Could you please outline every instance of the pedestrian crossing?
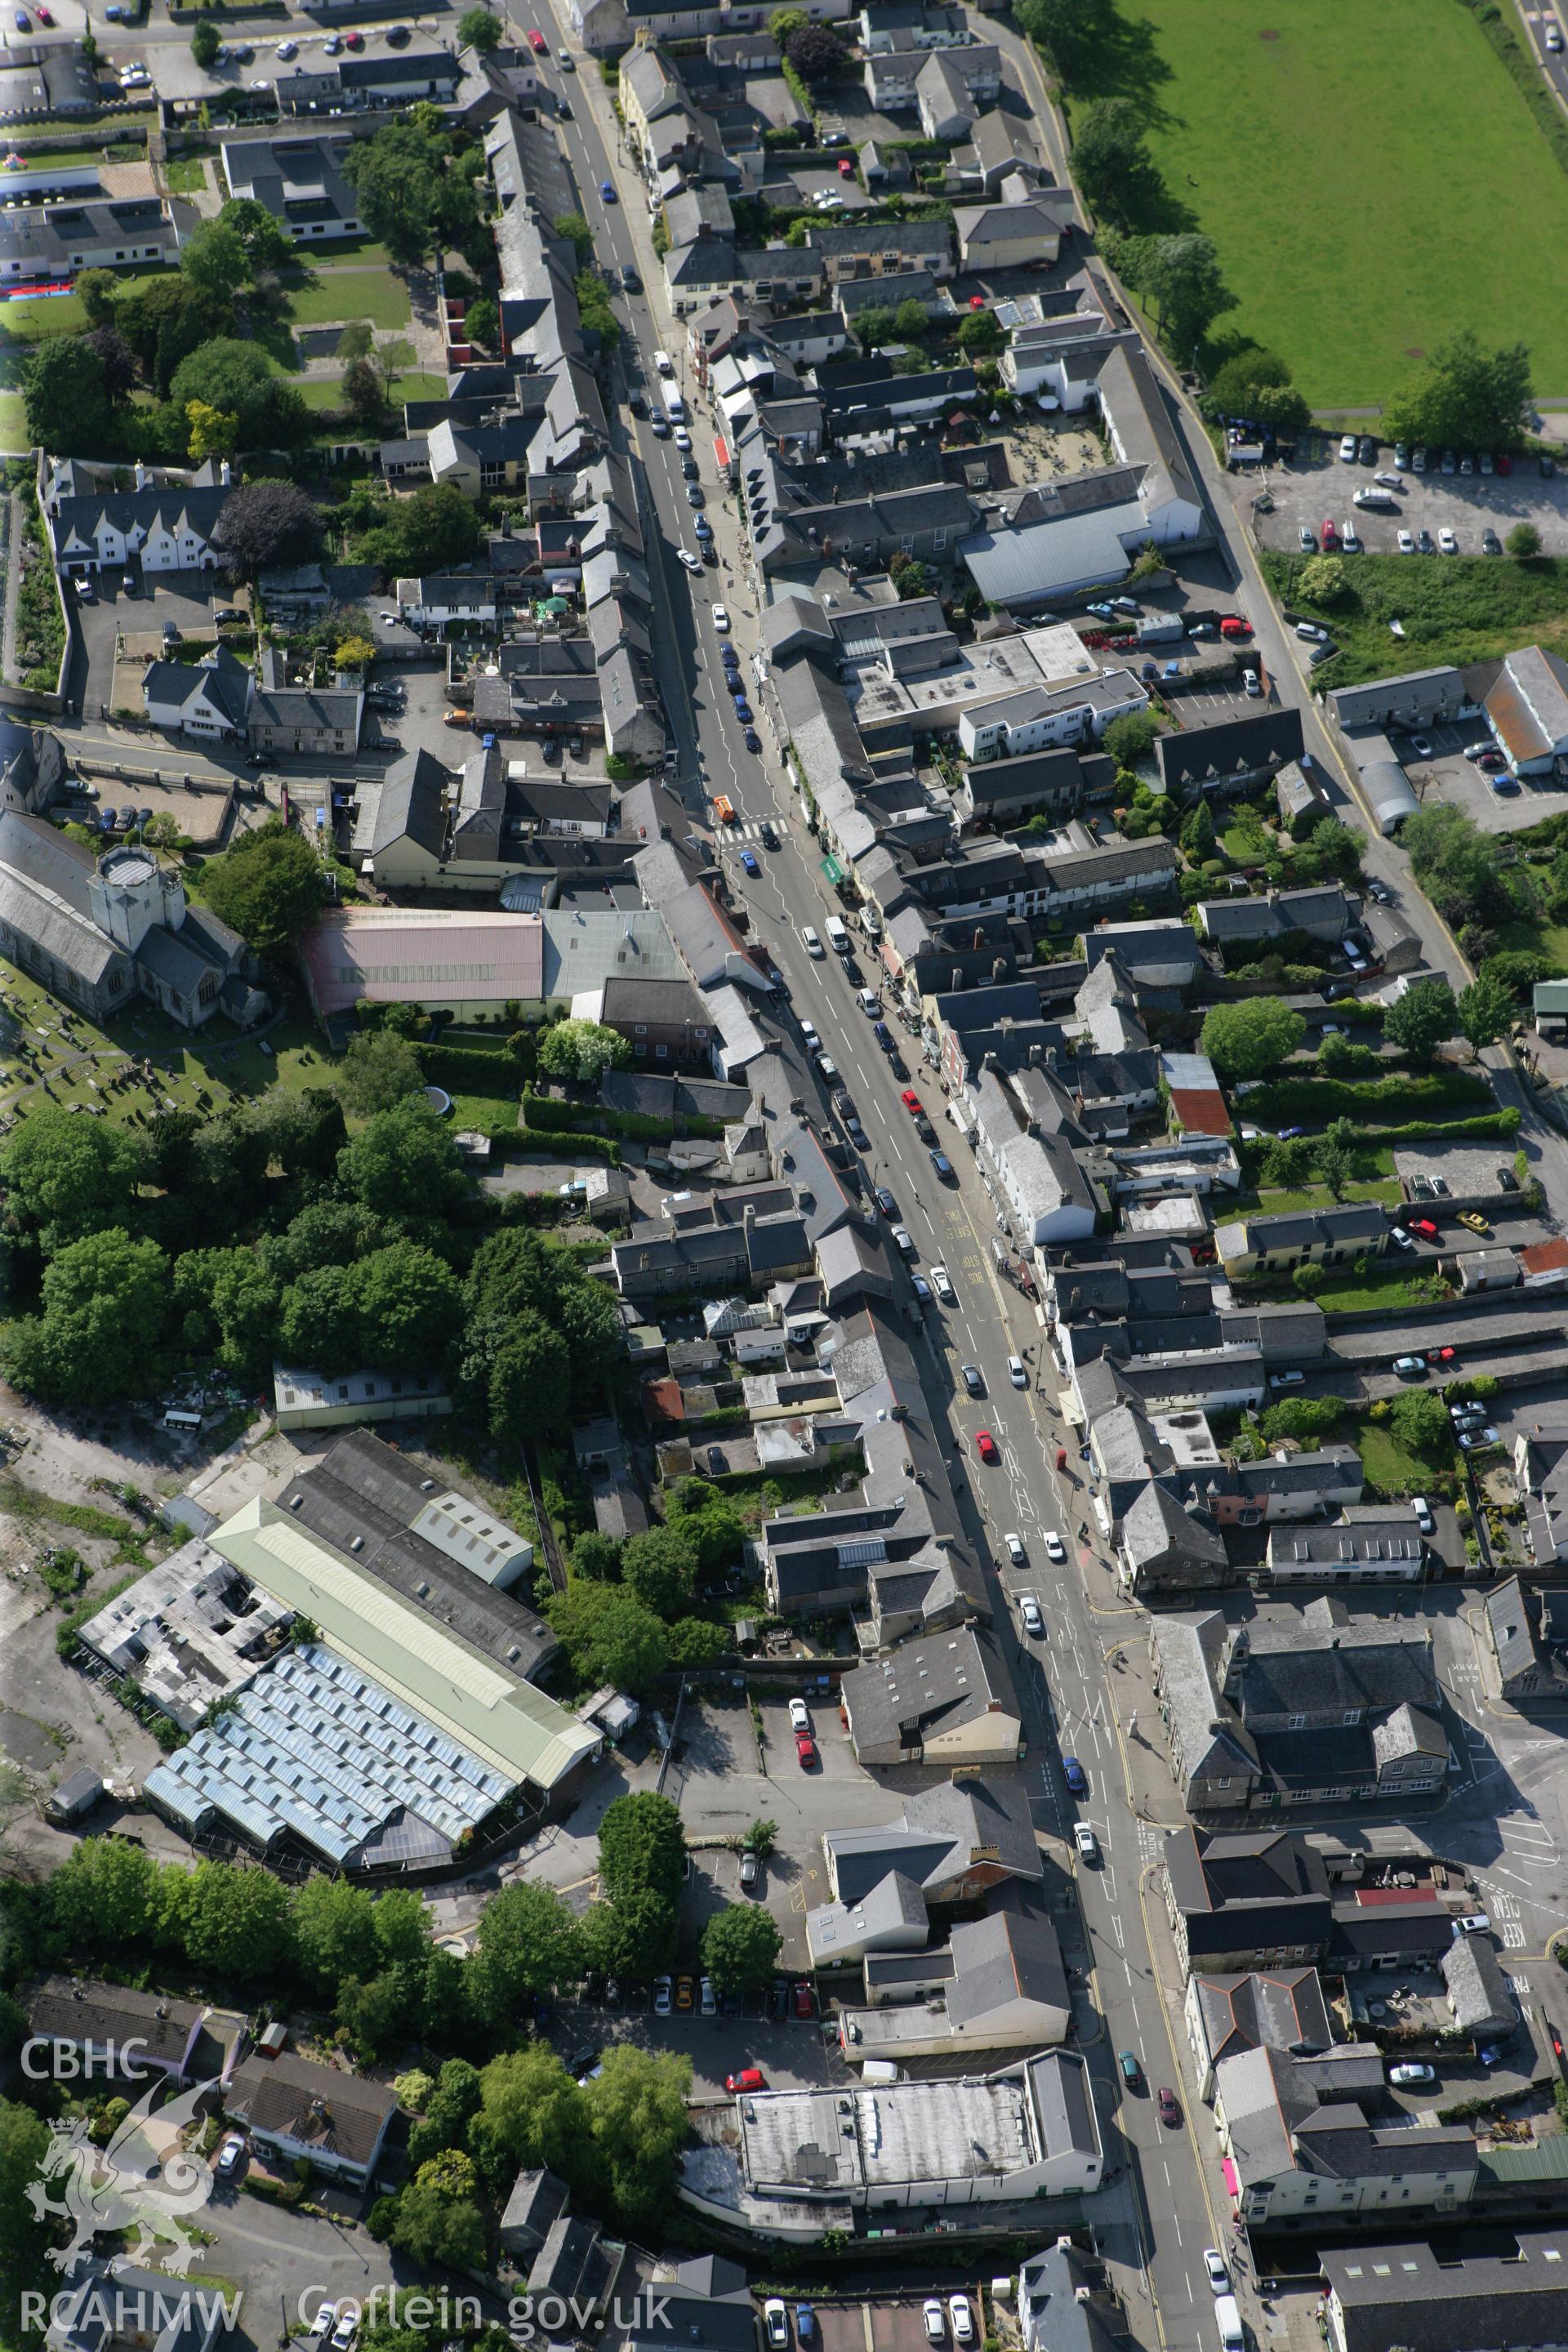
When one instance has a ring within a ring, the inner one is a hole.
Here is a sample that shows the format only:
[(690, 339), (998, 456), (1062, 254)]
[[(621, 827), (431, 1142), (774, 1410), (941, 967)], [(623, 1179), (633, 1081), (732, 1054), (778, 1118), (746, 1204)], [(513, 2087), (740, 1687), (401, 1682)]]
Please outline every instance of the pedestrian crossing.
[(737, 840), (749, 843), (759, 842), (762, 838), (763, 820), (749, 820), (743, 819), (725, 828), (726, 837), (733, 841)]

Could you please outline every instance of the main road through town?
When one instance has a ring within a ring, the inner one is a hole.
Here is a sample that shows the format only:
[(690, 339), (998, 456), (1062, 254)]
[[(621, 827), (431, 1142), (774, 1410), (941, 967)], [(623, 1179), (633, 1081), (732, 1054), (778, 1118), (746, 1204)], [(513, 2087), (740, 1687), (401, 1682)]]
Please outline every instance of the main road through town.
[[(600, 264), (616, 278), (631, 264), (647, 289), (617, 301), (636, 353), (621, 353), (658, 404), (652, 352), (670, 354), (689, 395), (693, 441), (720, 560), (699, 579), (681, 569), (676, 550), (697, 551), (679, 450), (634, 420), (626, 428), (641, 475), (647, 565), (655, 596), (656, 660), (679, 756), (681, 792), (694, 825), (710, 824), (712, 798), (728, 797), (739, 822), (715, 828), (731, 887), (789, 989), (795, 1012), (813, 1018), (855, 1099), (870, 1140), (861, 1181), (890, 1189), (924, 1266), (945, 1265), (955, 1303), (928, 1309), (914, 1343), (926, 1398), (951, 1461), (969, 1538), (985, 1567), (1000, 1643), (1018, 1686), (1028, 1745), (1026, 1772), (1037, 1823), (1071, 1871), (1073, 1818), (1091, 1822), (1104, 1862), (1077, 1874), (1093, 1998), (1079, 2005), (1113, 2180), (1088, 2209), (1139, 2340), (1212, 2352), (1212, 2300), (1201, 2253), (1226, 2230), (1206, 2110), (1175, 2128), (1160, 2125), (1152, 2089), (1183, 2082), (1167, 2008), (1157, 1988), (1145, 1910), (1159, 1836), (1130, 1809), (1110, 1653), (1142, 1632), (1097, 1548), (1078, 1538), (1086, 1517), (1076, 1439), (1059, 1419), (1047, 1349), (1030, 1301), (996, 1274), (989, 1246), (996, 1216), (972, 1154), (947, 1123), (937, 1077), (914, 1057), (911, 1076), (958, 1173), (954, 1186), (940, 1181), (839, 959), (814, 961), (800, 936), (838, 908), (785, 772), (771, 752), (747, 753), (720, 660), (725, 633), (752, 677), (758, 624), (734, 505), (715, 476), (711, 427), (691, 395), (684, 332), (669, 316), (649, 236), (647, 202), (594, 61), (574, 77), (548, 70), (555, 97), (568, 96), (573, 118), (560, 126)], [(1041, 1642), (1022, 1637), (1014, 1594), (1026, 1588), (1038, 1594), (1049, 1631)], [(537, 26), (556, 52), (566, 30), (540, 5), (512, 7), (518, 29)], [(1088, 1774), (1089, 1795), (1075, 1805), (1061, 1779), (1061, 1752), (1076, 1753)], [(1117, 2067), (1121, 2050), (1138, 2054), (1143, 2086), (1130, 2094)], [(986, 1395), (972, 1402), (957, 1372), (965, 1361), (979, 1368)], [(993, 1432), (1002, 1460), (985, 1467), (973, 1444), (980, 1428)], [(1028, 1565), (1014, 1570), (1001, 1540), (1009, 1530), (1024, 1538)], [(1029, 1390), (1010, 1384), (1008, 1356), (1026, 1353)], [(1044, 1548), (1047, 1531), (1065, 1539), (1067, 1563), (1053, 1566)], [(830, 1112), (813, 1075), (801, 1084), (824, 1119)], [(758, 838), (764, 819), (774, 824), (782, 845), (770, 854)], [(727, 634), (710, 617), (719, 601), (730, 614)], [(743, 849), (757, 858), (755, 879), (741, 871)], [(914, 1305), (901, 1272), (901, 1305)], [(1072, 1469), (1056, 1472), (1059, 1446)]]

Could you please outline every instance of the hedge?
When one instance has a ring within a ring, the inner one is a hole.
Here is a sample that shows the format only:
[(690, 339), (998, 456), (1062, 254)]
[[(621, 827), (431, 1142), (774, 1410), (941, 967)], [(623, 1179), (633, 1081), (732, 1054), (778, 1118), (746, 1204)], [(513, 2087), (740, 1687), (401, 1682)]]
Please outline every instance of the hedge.
[(415, 1050), (426, 1081), (456, 1093), (500, 1095), (514, 1098), (521, 1087), (523, 1075), (519, 1065), (506, 1050), (489, 1051), (477, 1047), (442, 1044), (416, 1043)]
[(593, 1158), (600, 1159), (615, 1168), (621, 1165), (621, 1147), (616, 1139), (589, 1134), (560, 1135), (536, 1134), (531, 1130), (527, 1137), (519, 1139), (519, 1149), (509, 1156), (535, 1156), (566, 1161)]
[(521, 1099), (522, 1122), (531, 1131), (591, 1132), (600, 1129), (626, 1140), (647, 1143), (669, 1142), (678, 1133), (689, 1139), (722, 1140), (725, 1123), (693, 1113), (668, 1120), (649, 1115), (611, 1110), (594, 1106), (567, 1103), (524, 1089)]
[(1248, 1113), (1268, 1122), (1293, 1123), (1345, 1117), (1367, 1126), (1380, 1110), (1398, 1120), (1415, 1118), (1462, 1104), (1493, 1098), (1489, 1083), (1468, 1073), (1454, 1071), (1418, 1077), (1404, 1076), (1358, 1082), (1323, 1076), (1288, 1078), (1267, 1083), (1248, 1098)]

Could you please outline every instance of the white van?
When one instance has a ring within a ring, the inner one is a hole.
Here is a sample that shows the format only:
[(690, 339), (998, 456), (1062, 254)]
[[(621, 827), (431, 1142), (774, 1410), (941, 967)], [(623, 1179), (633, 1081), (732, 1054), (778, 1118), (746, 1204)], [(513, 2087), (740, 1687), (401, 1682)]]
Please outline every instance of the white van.
[(675, 372), (672, 360), (668, 353), (661, 350), (654, 352), (653, 358), (658, 373), (662, 377), (672, 377)]
[(851, 940), (844, 923), (838, 917), (829, 917), (826, 920), (826, 929), (829, 943), (837, 954), (847, 957), (851, 950)]
[(894, 2085), (903, 2079), (902, 2070), (896, 2064), (886, 2060), (868, 2059), (862, 2068), (862, 2082), (868, 2087), (885, 2087)]
[(674, 380), (666, 380), (660, 386), (662, 404), (667, 416), (672, 424), (682, 424), (686, 418), (686, 404)]
[(806, 925), (802, 928), (802, 939), (809, 955), (814, 960), (825, 960), (825, 950), (818, 934), (812, 926)]
[(1227, 2294), (1215, 2296), (1215, 2310), (1222, 2352), (1245, 2352), (1246, 2337), (1238, 2305), (1235, 2295)]

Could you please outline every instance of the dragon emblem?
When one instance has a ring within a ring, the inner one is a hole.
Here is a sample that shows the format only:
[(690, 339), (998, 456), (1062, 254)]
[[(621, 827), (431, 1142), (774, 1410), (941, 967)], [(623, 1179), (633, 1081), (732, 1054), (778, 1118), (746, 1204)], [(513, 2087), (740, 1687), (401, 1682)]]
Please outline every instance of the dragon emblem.
[(52, 2123), (50, 2147), (27, 2193), (36, 2220), (67, 2221), (72, 2233), (68, 2245), (49, 2251), (48, 2259), (62, 2270), (89, 2250), (95, 2237), (106, 2233), (135, 2233), (122, 2258), (132, 2264), (184, 2275), (205, 2252), (186, 2226), (186, 2217), (199, 2211), (212, 2193), (213, 2175), (203, 2158), (182, 2142), (205, 2095), (216, 2090), (216, 2080), (186, 2089), (153, 2113), (162, 2083), (155, 2080), (101, 2149), (92, 2144), (85, 2117)]

